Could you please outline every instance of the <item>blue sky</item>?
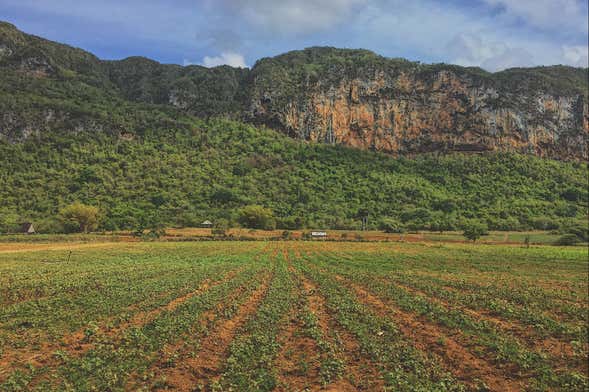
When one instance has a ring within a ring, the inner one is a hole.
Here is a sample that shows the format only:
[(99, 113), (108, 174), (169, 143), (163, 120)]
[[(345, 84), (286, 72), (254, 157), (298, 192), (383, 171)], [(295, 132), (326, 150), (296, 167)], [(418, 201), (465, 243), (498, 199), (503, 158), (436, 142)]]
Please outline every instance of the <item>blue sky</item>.
[(369, 49), (388, 57), (403, 57), (424, 62), (444, 62), (479, 66), (492, 71), (518, 66), (564, 64), (587, 67), (588, 49), (588, 0), (276, 0), (109, 0), (95, 1), (73, 0), (0, 0), (0, 19), (10, 21), (23, 31), (86, 49), (105, 59), (118, 59), (135, 55), (145, 56), (165, 63), (214, 65), (252, 66), (259, 58), (316, 45)]

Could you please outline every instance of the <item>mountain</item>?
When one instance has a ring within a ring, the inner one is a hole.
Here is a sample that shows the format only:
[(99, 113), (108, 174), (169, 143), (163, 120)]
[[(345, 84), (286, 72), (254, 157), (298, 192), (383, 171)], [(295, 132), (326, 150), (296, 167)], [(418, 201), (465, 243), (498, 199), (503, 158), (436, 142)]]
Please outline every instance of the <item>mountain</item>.
[(156, 105), (165, 111), (204, 118), (220, 116), (268, 127), (298, 139), (405, 155), (428, 152), (471, 151), (507, 151), (565, 160), (586, 160), (589, 137), (588, 69), (560, 66), (511, 69), (491, 74), (481, 69), (442, 64), (427, 65), (400, 59), (384, 58), (369, 51), (316, 47), (259, 60), (250, 70), (224, 66), (213, 68), (161, 64), (143, 57), (133, 57), (118, 61), (102, 61), (88, 52), (22, 33), (9, 23), (0, 23), (0, 110), (0, 136), (13, 141), (53, 129), (76, 131), (89, 130), (129, 136), (136, 133), (144, 126), (128, 119), (134, 116), (140, 123), (143, 112)]
[[(586, 227), (589, 200), (584, 145), (587, 131), (570, 119), (586, 109), (587, 96), (582, 93), (586, 71), (562, 66), (495, 73), (444, 65), (424, 65), (379, 57), (368, 51), (313, 48), (259, 61), (252, 69), (165, 65), (138, 56), (120, 61), (102, 61), (87, 52), (22, 33), (6, 22), (0, 25), (0, 232), (12, 231), (20, 222), (33, 222), (39, 232), (62, 232), (59, 210), (76, 201), (100, 207), (100, 230), (134, 229), (153, 226), (195, 226), (207, 218), (215, 223), (234, 224), (242, 206), (260, 204), (272, 210), (278, 228), (359, 228), (359, 214), (368, 212), (371, 229), (390, 221), (408, 229), (450, 230), (470, 219), (482, 220), (492, 229), (566, 229), (572, 225)], [(495, 135), (482, 125), (488, 116), (495, 116), (495, 126), (533, 125), (555, 138), (541, 142), (536, 131), (503, 130)], [(529, 91), (544, 91), (560, 112), (529, 118), (538, 101), (525, 94)], [(495, 101), (480, 96), (485, 89), (496, 91)], [(433, 128), (443, 122), (458, 124), (456, 129)], [(491, 103), (502, 109), (492, 114)], [(476, 130), (464, 131), (472, 123)], [(536, 154), (560, 159), (540, 158)]]

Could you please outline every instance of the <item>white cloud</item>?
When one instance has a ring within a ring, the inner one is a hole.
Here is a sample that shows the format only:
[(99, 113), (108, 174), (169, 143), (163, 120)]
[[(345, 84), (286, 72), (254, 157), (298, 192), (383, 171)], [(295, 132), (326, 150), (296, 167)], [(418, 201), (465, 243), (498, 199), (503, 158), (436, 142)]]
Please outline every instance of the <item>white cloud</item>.
[[(205, 56), (201, 64), (206, 67), (214, 67), (222, 65), (228, 65), (234, 67), (247, 68), (245, 61), (244, 56), (238, 53), (232, 52), (224, 52), (217, 56)], [(186, 66), (186, 59), (185, 64)]]
[(589, 59), (589, 47), (585, 46), (568, 46), (564, 45), (562, 49), (563, 53), (563, 57), (566, 61), (567, 64), (569, 64), (580, 67), (588, 67)]
[[(194, 54), (203, 60), (195, 63), (210, 66), (222, 64), (246, 66), (242, 53), (247, 53), (250, 60), (308, 46), (321, 45), (366, 48), (388, 57), (405, 57), (426, 62), (457, 62), (464, 65), (477, 65), (492, 70), (515, 66), (562, 64), (587, 67), (587, 0), (477, 0), (473, 1), (405, 0), (214, 0), (180, 1), (171, 5), (162, 0), (138, 0), (93, 2), (74, 0), (56, 0), (49, 2), (34, 0), (0, 0), (0, 8), (18, 9), (21, 16), (8, 19), (31, 33), (70, 43), (112, 58), (140, 54), (151, 56), (163, 55), (157, 60), (172, 61)], [(216, 55), (203, 58), (208, 52)]]
[(456, 56), (451, 61), (454, 63), (465, 66), (480, 66), (485, 69), (492, 71), (515, 67), (534, 65), (534, 57), (525, 49), (521, 47), (512, 47), (506, 43), (487, 40), (476, 34), (458, 34), (447, 46), (448, 52)]
[(570, 30), (578, 32), (588, 32), (587, 5), (586, 0), (483, 0), (490, 5), (499, 8), (505, 15), (519, 18), (529, 25), (542, 29), (566, 31)]
[(263, 29), (267, 29), (275, 33), (306, 34), (329, 29), (348, 18), (355, 7), (366, 4), (369, 0), (241, 0), (216, 0), (253, 25)]
[[(532, 28), (514, 22), (513, 18), (506, 16), (504, 12), (499, 14), (487, 12), (483, 10), (467, 9), (425, 0), (409, 2), (398, 0), (388, 0), (387, 2), (375, 3), (368, 6), (349, 23), (354, 28), (350, 45), (354, 47), (367, 47), (392, 58), (399, 56), (429, 62), (448, 62), (468, 66), (479, 66), (490, 71), (495, 71), (512, 67), (561, 64), (583, 66), (583, 46), (577, 46), (580, 34), (568, 33), (572, 38), (565, 38), (555, 33), (539, 33)], [(568, 24), (564, 24), (560, 28), (565, 31)], [(562, 47), (568, 43), (567, 51)], [(509, 0), (484, 0), (488, 1), (505, 1)]]

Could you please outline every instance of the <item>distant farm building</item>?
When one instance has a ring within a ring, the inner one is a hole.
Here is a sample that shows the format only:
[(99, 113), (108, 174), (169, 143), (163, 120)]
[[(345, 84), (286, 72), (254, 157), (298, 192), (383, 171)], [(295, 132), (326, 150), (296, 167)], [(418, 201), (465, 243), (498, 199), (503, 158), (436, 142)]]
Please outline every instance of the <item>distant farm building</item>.
[(20, 231), (22, 233), (29, 234), (33, 234), (35, 233), (35, 229), (32, 223), (28, 222), (24, 222), (26, 223), (22, 223)]
[(206, 220), (201, 223), (201, 227), (206, 228), (212, 228), (213, 224), (211, 221), (207, 220)]
[(311, 234), (311, 238), (327, 238), (327, 232), (323, 231), (312, 231)]

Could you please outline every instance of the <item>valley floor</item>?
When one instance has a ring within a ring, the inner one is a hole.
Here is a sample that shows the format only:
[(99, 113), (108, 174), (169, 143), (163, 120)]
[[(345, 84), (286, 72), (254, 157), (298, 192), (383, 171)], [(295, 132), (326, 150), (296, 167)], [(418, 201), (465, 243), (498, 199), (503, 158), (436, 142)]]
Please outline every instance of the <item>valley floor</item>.
[(505, 391), (536, 390), (584, 391), (588, 386), (588, 264), (586, 247), (479, 245), (459, 243), (276, 241), (120, 242), (3, 243), (0, 247), (0, 390), (72, 390), (277, 391), (482, 390)]

